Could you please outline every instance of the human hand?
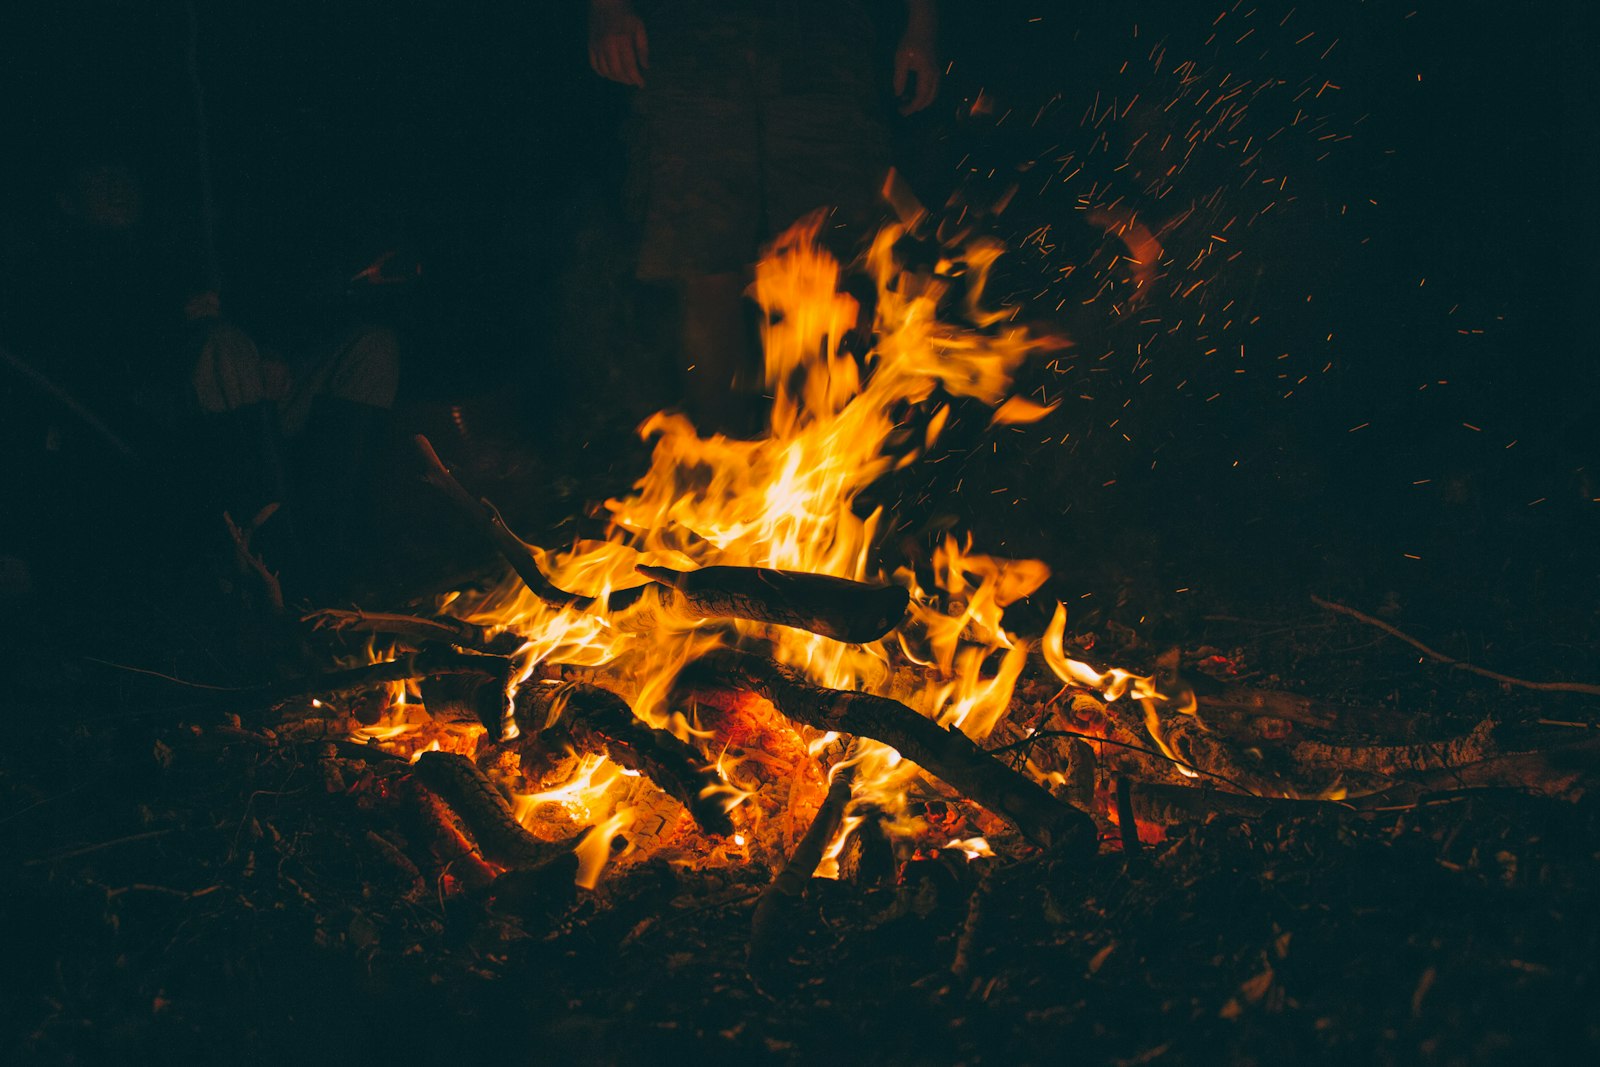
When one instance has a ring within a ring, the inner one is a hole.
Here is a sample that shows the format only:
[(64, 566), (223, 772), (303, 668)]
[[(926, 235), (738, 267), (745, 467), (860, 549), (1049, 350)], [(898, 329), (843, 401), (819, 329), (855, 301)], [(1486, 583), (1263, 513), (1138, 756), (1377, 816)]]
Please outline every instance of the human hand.
[(893, 88), (897, 100), (901, 101), (899, 110), (902, 115), (910, 115), (927, 107), (935, 98), (940, 77), (940, 69), (931, 41), (922, 39), (918, 36), (908, 33), (900, 42), (895, 52)]
[(591, 66), (596, 73), (609, 80), (640, 88), (644, 86), (644, 73), (648, 68), (648, 41), (644, 25), (629, 0), (590, 0), (589, 29), (589, 57)]

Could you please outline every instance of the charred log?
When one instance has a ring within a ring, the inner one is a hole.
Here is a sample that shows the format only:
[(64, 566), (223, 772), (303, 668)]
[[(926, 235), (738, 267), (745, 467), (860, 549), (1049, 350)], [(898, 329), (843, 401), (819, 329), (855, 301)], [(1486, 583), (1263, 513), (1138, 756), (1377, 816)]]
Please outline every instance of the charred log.
[[(1283, 691), (1229, 686), (1210, 692), (1198, 678), (1196, 684), (1200, 716), (1209, 725), (1240, 733), (1248, 731), (1269, 739), (1275, 735), (1272, 728), (1251, 727), (1262, 720), (1348, 734), (1401, 735), (1412, 726), (1410, 721), (1400, 719), (1393, 708), (1345, 707), (1329, 704), (1298, 694)], [(1281, 736), (1293, 728), (1281, 726), (1276, 736)]]
[(505, 679), (456, 674), (431, 676), (422, 680), (418, 690), (424, 707), (430, 718), (440, 723), (476, 723), (486, 727), (491, 737), (497, 739), (503, 735), (508, 707)]
[(1466, 734), (1434, 742), (1409, 745), (1354, 745), (1305, 741), (1290, 746), (1286, 755), (1297, 767), (1318, 767), (1333, 770), (1358, 770), (1387, 775), (1414, 772), (1428, 772), (1458, 768), (1485, 760), (1496, 753), (1493, 721), (1484, 720)]
[(523, 640), (509, 631), (491, 635), (488, 629), (468, 621), (447, 616), (424, 617), (354, 610), (322, 609), (303, 616), (301, 620), (319, 629), (390, 636), (415, 647), (431, 644), (446, 644), (474, 651), (504, 655), (515, 652)]
[(1013, 771), (956, 730), (944, 728), (897, 701), (867, 693), (833, 690), (815, 685), (790, 668), (748, 653), (726, 650), (711, 653), (691, 667), (693, 684), (750, 689), (769, 700), (786, 716), (818, 729), (866, 737), (893, 747), (922, 768), (1014, 825), (1027, 839), (1040, 846), (1089, 851), (1095, 847), (1096, 832), (1090, 816), (1055, 797), (1033, 781)]
[(507, 800), (469, 758), (458, 754), (440, 751), (423, 753), (415, 765), (415, 776), (430, 790), (439, 796), (460, 817), (485, 859), (505, 867), (521, 869), (537, 869), (568, 855), (588, 831), (562, 842), (546, 842), (532, 835), (516, 821)]
[[(827, 793), (814, 818), (784, 867), (761, 895), (753, 912), (748, 958), (751, 973), (758, 977), (771, 972), (788, 941), (786, 934), (800, 897), (822, 859), (827, 846), (838, 832), (851, 797), (856, 764), (843, 762), (835, 772)], [(848, 749), (844, 759), (849, 760), (852, 754)]]
[(497, 873), (477, 853), (461, 824), (462, 820), (438, 794), (410, 779), (405, 779), (400, 794), (410, 807), (412, 828), (442, 873), (448, 873), (472, 890), (486, 889), (494, 880)]
[(1600, 778), (1600, 737), (1549, 749), (1501, 754), (1462, 766), (1439, 769), (1417, 775), (1409, 782), (1355, 801), (1359, 806), (1370, 807), (1413, 803), (1427, 795), (1468, 789), (1499, 788), (1575, 802), (1591, 790)]
[(514, 714), (520, 731), (527, 736), (539, 736), (553, 729), (565, 729), (578, 749), (603, 751), (617, 764), (640, 773), (684, 805), (703, 832), (721, 836), (732, 833), (732, 824), (723, 803), (729, 792), (727, 785), (694, 748), (667, 731), (653, 729), (636, 717), (622, 697), (598, 686), (580, 683), (543, 682), (522, 686), (517, 695)]
[(1261, 741), (1243, 742), (1213, 732), (1195, 715), (1160, 715), (1160, 731), (1168, 748), (1195, 769), (1255, 792), (1273, 795), (1316, 795), (1339, 785), (1348, 793), (1366, 793), (1381, 790), (1396, 779), (1460, 768), (1485, 760), (1496, 752), (1492, 722), (1485, 720), (1467, 734), (1435, 742), (1404, 745), (1351, 745), (1308, 740), (1279, 745)]
[(895, 585), (872, 585), (832, 576), (747, 567), (712, 566), (686, 572), (663, 567), (639, 565), (638, 573), (675, 590), (692, 609), (711, 617), (726, 617), (797, 628), (849, 643), (867, 643), (882, 638), (902, 620), (909, 603), (909, 590)]
[(1351, 810), (1349, 805), (1328, 801), (1242, 795), (1203, 785), (1174, 785), (1163, 783), (1136, 782), (1131, 784), (1129, 791), (1132, 815), (1139, 821), (1159, 826), (1174, 826), (1185, 822), (1202, 821), (1218, 814), (1253, 819), (1276, 813), (1290, 813), (1326, 809)]

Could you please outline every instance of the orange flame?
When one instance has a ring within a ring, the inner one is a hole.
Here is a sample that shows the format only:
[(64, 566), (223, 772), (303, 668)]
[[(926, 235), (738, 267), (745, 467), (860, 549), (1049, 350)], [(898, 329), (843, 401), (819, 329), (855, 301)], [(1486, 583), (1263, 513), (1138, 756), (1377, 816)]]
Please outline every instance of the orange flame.
[[(768, 642), (772, 655), (826, 687), (888, 693), (896, 662), (934, 667), (911, 691), (892, 694), (923, 714), (982, 740), (1002, 721), (1030, 649), (1002, 626), (1004, 607), (1038, 590), (1050, 574), (1043, 562), (984, 556), (949, 537), (932, 558), (936, 591), (924, 590), (909, 567), (886, 576), (875, 563), (882, 509), (858, 517), (856, 499), (880, 476), (918, 455), (893, 456), (890, 441), (905, 438), (904, 414), (945, 394), (996, 404), (995, 423), (1033, 422), (1052, 408), (1007, 396), (1015, 371), (1026, 358), (1056, 344), (1011, 322), (1012, 313), (983, 306), (985, 284), (1002, 247), (979, 240), (930, 275), (902, 272), (892, 252), (906, 227), (891, 225), (878, 235), (864, 261), (877, 286), (872, 350), (860, 358), (846, 348), (846, 337), (861, 336), (860, 305), (841, 290), (839, 264), (818, 246), (815, 218), (781, 237), (757, 266), (752, 292), (763, 310), (766, 383), (774, 399), (769, 431), (751, 441), (701, 435), (683, 415), (659, 412), (639, 428), (654, 445), (650, 466), (627, 496), (605, 502), (612, 520), (605, 540), (579, 541), (560, 553), (533, 549), (554, 585), (598, 600), (592, 609), (552, 607), (512, 580), (488, 595), (460, 596), (453, 607), (475, 621), (521, 635), (522, 681), (541, 663), (597, 667), (643, 720), (693, 742), (692, 710), (673, 705), (673, 681), (684, 666), (721, 644), (753, 640)], [(604, 598), (615, 590), (639, 587), (641, 563), (687, 570), (714, 564), (780, 568), (866, 581), (893, 580), (912, 592), (910, 619), (892, 639), (857, 646), (786, 627), (706, 620), (676, 608), (652, 588), (625, 611), (607, 613)], [(580, 884), (593, 885), (611, 854), (611, 840), (629, 827), (628, 778), (601, 757), (589, 756), (565, 785), (518, 798), (514, 810), (525, 823), (552, 811), (596, 828), (580, 847)], [(885, 745), (860, 740), (855, 746), (852, 813), (868, 802), (881, 812), (886, 833), (920, 833), (904, 796), (918, 769)], [(1115, 696), (1158, 699), (1150, 680), (1118, 670), (1099, 672), (1063, 655), (1065, 610), (1059, 610), (1040, 648), (1048, 665), (1065, 681)], [(928, 413), (919, 439), (922, 452), (934, 447), (950, 415), (947, 403)], [(963, 278), (965, 325), (938, 315), (955, 276)], [(837, 848), (858, 818), (849, 812), (824, 865), (836, 868)], [(988, 843), (976, 837), (951, 842), (970, 855), (987, 855)], [(707, 758), (728, 778), (737, 760), (726, 749)], [(813, 760), (833, 737), (803, 730)], [(730, 808), (755, 794), (730, 785)]]

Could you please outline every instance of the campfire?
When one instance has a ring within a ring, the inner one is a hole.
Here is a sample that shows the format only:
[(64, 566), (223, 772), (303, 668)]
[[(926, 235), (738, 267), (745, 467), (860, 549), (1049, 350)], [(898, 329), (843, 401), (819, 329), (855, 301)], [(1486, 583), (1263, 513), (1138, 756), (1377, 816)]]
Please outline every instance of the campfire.
[[(1230, 684), (1227, 657), (1163, 655), (1140, 672), (1073, 659), (1066, 608), (1030, 604), (1050, 576), (1043, 562), (985, 556), (954, 534), (925, 559), (895, 558), (885, 508), (861, 506), (869, 485), (934, 448), (957, 397), (990, 405), (994, 422), (1036, 421), (1052, 409), (1008, 393), (1021, 363), (1064, 343), (1019, 326), (1011, 310), (985, 306), (985, 280), (1001, 249), (980, 241), (950, 252), (931, 272), (903, 270), (895, 254), (909, 227), (885, 228), (866, 259), (877, 293), (870, 315), (840, 287), (840, 265), (818, 247), (814, 223), (785, 234), (758, 265), (753, 293), (762, 310), (771, 428), (751, 441), (702, 436), (683, 415), (658, 413), (640, 428), (654, 456), (629, 496), (606, 501), (606, 536), (557, 550), (522, 542), (494, 506), (461, 485), (426, 439), (416, 440), (428, 482), (503, 554), (512, 571), (497, 589), (448, 595), (426, 613), (325, 610), (310, 617), (320, 627), (369, 639), (370, 661), (256, 695), (333, 738), (324, 769), (338, 783), (353, 774), (409, 804), (428, 830), (393, 860), (441, 893), (497, 893), (527, 880), (595, 889), (609, 875), (652, 860), (698, 868), (754, 865), (772, 878), (753, 915), (752, 966), (782, 951), (781, 916), (814, 877), (891, 881), (906, 860), (944, 854), (966, 860), (1044, 850), (1084, 858), (1105, 843), (1133, 854), (1175, 824), (1219, 813), (1257, 815), (1282, 806), (1393, 807), (1437, 790), (1503, 785), (1561, 796), (1581, 792), (1582, 774), (1538, 753), (1502, 753), (1491, 721), (1457, 737), (1400, 743), (1380, 714)], [(1007, 621), (1032, 606), (1036, 633)]]

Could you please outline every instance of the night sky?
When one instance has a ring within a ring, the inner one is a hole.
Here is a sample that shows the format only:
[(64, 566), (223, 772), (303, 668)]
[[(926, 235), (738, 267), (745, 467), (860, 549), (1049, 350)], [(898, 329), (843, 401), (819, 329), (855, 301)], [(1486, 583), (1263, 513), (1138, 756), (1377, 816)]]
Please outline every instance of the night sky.
[[(901, 168), (930, 207), (954, 197), (978, 214), (1013, 184), (1018, 191), (989, 225), (1017, 249), (1004, 270), (1007, 299), (1074, 337), (1072, 357), (1027, 382), (1064, 407), (1035, 433), (1007, 442), (1007, 463), (1052, 468), (1083, 514), (1125, 489), (1133, 515), (1152, 498), (1195, 511), (1198, 540), (1265, 515), (1270, 540), (1326, 528), (1363, 541), (1375, 567), (1439, 586), (1470, 556), (1543, 557), (1568, 579), (1594, 580), (1596, 374), (1589, 323), (1595, 289), (1595, 64), (1583, 53), (1577, 4), (1391, 3), (1002, 3), (946, 4), (944, 43), (953, 66), (933, 109), (895, 127)], [(264, 333), (286, 330), (305, 287), (383, 239), (407, 242), (428, 266), (419, 330), (427, 354), (407, 369), (406, 402), (452, 402), (511, 384), (547, 401), (582, 386), (563, 347), (584, 307), (573, 291), (627, 275), (627, 226), (617, 213), (628, 93), (587, 71), (580, 4), (222, 1), (201, 4), (193, 69), (204, 92), (216, 257), (225, 302)], [(0, 341), (137, 439), (137, 422), (115, 399), (165, 367), (162, 334), (208, 271), (197, 115), (183, 3), (10, 4), (0, 20), (5, 113), (0, 236), (7, 241)], [(74, 168), (107, 161), (131, 167), (145, 192), (137, 239), (101, 263), (48, 235), (55, 197)], [(1163, 242), (1180, 263), (1143, 308), (1118, 308), (1116, 250), (1084, 218), (1107, 202), (1174, 225)], [(20, 426), (50, 406), (9, 371), (3, 380), (10, 450), (39, 447)], [(66, 351), (57, 325), (80, 318), (73, 329), (104, 344)]]

